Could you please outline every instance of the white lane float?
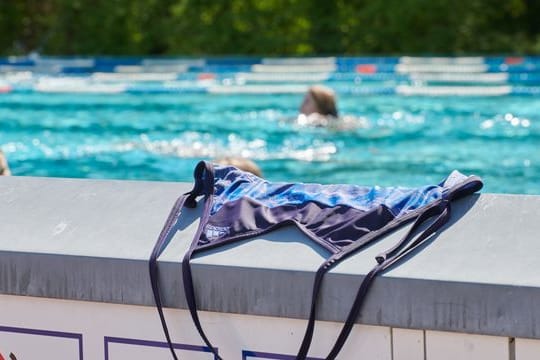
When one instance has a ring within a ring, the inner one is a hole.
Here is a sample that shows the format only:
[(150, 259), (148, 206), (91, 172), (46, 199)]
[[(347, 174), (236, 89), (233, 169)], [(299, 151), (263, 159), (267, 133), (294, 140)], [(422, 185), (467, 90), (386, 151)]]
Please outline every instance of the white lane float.
[(96, 72), (91, 75), (90, 78), (95, 81), (112, 82), (148, 82), (171, 81), (178, 79), (178, 73), (174, 72), (151, 72), (113, 72), (109, 73), (105, 72)]
[(333, 72), (337, 71), (337, 64), (307, 64), (298, 65), (300, 64), (290, 65), (284, 65), (256, 64), (251, 66), (251, 71), (257, 73), (314, 73), (329, 72)]
[(407, 56), (399, 58), (399, 64), (425, 64), (448, 65), (472, 65), (485, 64), (485, 57), (414, 57)]
[(48, 93), (121, 93), (126, 91), (127, 85), (125, 84), (110, 84), (96, 83), (91, 81), (87, 78), (69, 78), (71, 77), (60, 78), (44, 77), (39, 79), (33, 87), (34, 91)]
[(481, 84), (490, 83), (507, 83), (509, 79), (509, 73), (414, 73), (409, 75), (411, 81), (433, 82), (448, 83), (483, 83)]
[(208, 88), (208, 93), (221, 94), (301, 94), (306, 92), (309, 86), (305, 85), (216, 85)]
[(329, 72), (315, 73), (251, 73), (244, 72), (235, 74), (235, 80), (240, 83), (245, 82), (322, 82), (328, 80), (330, 76)]
[(419, 86), (399, 85), (395, 90), (397, 94), (409, 96), (500, 96), (512, 94), (512, 86), (435, 86)]

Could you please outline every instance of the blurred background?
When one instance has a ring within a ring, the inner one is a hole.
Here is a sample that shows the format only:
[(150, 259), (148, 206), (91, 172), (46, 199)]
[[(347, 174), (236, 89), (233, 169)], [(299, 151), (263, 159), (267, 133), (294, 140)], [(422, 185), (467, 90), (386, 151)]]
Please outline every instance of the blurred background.
[(473, 54), (540, 54), (540, 2), (535, 0), (473, 0), (463, 1), (441, 0), (359, 0), (232, 0), (228, 1), (190, 0), (1, 0), (0, 5), (0, 55), (23, 55), (34, 51), (48, 55), (180, 55), (184, 56), (221, 55), (249, 55), (282, 56), (383, 54), (387, 55), (422, 54), (454, 55)]
[[(540, 0), (477, 0), (461, 1), (439, 0), (332, 1), (324, 0), (238, 0), (224, 1), (196, 0), (0, 0), (0, 148), (7, 159), (12, 175), (171, 181), (192, 181), (192, 169), (199, 160), (212, 160), (222, 156), (250, 158), (261, 168), (264, 177), (272, 181), (290, 181), (417, 186), (440, 181), (454, 169), (483, 176), (487, 192), (540, 194)], [(309, 87), (319, 83), (335, 91), (340, 116), (347, 119), (346, 127), (316, 126), (298, 120), (299, 108)]]

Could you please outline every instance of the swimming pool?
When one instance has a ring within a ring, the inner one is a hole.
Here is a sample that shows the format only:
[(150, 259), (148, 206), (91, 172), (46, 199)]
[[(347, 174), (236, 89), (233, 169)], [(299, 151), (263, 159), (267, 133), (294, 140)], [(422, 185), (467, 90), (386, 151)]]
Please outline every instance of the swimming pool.
[(482, 98), (373, 96), (339, 96), (339, 105), (342, 113), (365, 118), (365, 126), (352, 131), (334, 131), (323, 128), (303, 127), (289, 120), (295, 116), (302, 95), (233, 95), (187, 94), (135, 95), (29, 94), (7, 94), (0, 96), (0, 141), (15, 175), (183, 181), (191, 181), (191, 172), (197, 161), (227, 154), (247, 156), (257, 161), (268, 179), (311, 182), (395, 185), (417, 185), (442, 179), (452, 168), (484, 177), (487, 192), (540, 194), (540, 153), (538, 147), (540, 135), (540, 99), (513, 97)]
[(367, 94), (350, 91), (338, 91), (338, 103), (341, 113), (361, 118), (361, 126), (354, 130), (340, 131), (300, 125), (293, 121), (302, 98), (301, 92), (248, 94), (196, 92), (170, 93), (165, 92), (73, 93), (14, 91), (0, 95), (0, 146), (7, 155), (14, 175), (176, 181), (192, 181), (192, 168), (200, 159), (210, 159), (223, 155), (238, 155), (252, 158), (260, 165), (266, 178), (275, 181), (291, 181), (415, 186), (440, 181), (453, 169), (482, 176), (485, 182), (485, 192), (540, 194), (540, 96), (505, 95), (493, 97), (415, 96), (374, 92)]

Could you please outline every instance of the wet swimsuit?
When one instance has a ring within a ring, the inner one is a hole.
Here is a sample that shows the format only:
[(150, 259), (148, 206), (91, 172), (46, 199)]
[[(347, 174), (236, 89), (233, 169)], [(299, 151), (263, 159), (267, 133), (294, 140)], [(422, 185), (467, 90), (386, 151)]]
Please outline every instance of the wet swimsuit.
[[(406, 222), (416, 220), (410, 230), (396, 245), (376, 257), (377, 264), (364, 278), (340, 334), (326, 359), (334, 359), (342, 348), (356, 320), (368, 289), (376, 275), (408, 255), (445, 224), (450, 216), (450, 201), (477, 191), (483, 186), (481, 180), (475, 176), (466, 176), (456, 171), (452, 172), (441, 184), (415, 188), (393, 187), (367, 187), (352, 185), (330, 185), (291, 183), (272, 183), (232, 167), (216, 167), (206, 162), (199, 162), (194, 171), (195, 184), (193, 190), (183, 195), (177, 200), (153, 249), (150, 261), (150, 275), (156, 304), (167, 340), (174, 359), (176, 358), (163, 313), (157, 273), (157, 258), (175, 233), (175, 225), (184, 206), (192, 208), (197, 206), (197, 197), (204, 196), (204, 209), (193, 241), (182, 262), (183, 283), (188, 305), (194, 323), (202, 338), (217, 359), (221, 358), (204, 333), (198, 317), (191, 271), (190, 260), (195, 253), (266, 233), (283, 226), (294, 224), (313, 241), (329, 251), (330, 255), (315, 274), (309, 319), (304, 337), (296, 358), (306, 359), (314, 329), (318, 296), (324, 274), (342, 260), (360, 250)], [(418, 230), (426, 220), (432, 221), (419, 235)]]

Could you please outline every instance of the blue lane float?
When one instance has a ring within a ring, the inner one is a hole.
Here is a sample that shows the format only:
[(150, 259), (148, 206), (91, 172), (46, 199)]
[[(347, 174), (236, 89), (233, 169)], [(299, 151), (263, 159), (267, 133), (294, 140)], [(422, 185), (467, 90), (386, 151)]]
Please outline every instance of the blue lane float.
[(375, 95), (396, 94), (411, 96), (491, 96), (508, 95), (537, 96), (540, 83), (540, 57), (299, 57), (277, 58), (242, 57), (207, 58), (143, 57), (42, 57), (35, 54), (27, 57), (12, 57), (0, 58), (0, 89), (2, 93), (34, 91), (56, 93), (186, 93), (241, 94), (265, 94), (300, 93), (306, 90), (308, 85), (319, 83), (327, 84), (341, 94)]
[(295, 65), (334, 64), (338, 72), (346, 72), (357, 71), (359, 67), (372, 65), (371, 69), (377, 72), (396, 72), (397, 65), (419, 66), (428, 69), (438, 66), (443, 66), (461, 68), (484, 65), (487, 72), (540, 72), (540, 57), (446, 57), (341, 57), (309, 58), (299, 57), (277, 58), (241, 57), (201, 58), (167, 57), (163, 58), (149, 57), (47, 57), (34, 55), (25, 57), (8, 57), (0, 58), (0, 65), (8, 65), (16, 67), (29, 67), (41, 65), (54, 65), (60, 67), (62, 73), (84, 72), (85, 68), (88, 72), (113, 71), (118, 66), (139, 66), (153, 64), (183, 64), (188, 65), (190, 71), (214, 71), (218, 72), (237, 71), (246, 71), (254, 65)]

